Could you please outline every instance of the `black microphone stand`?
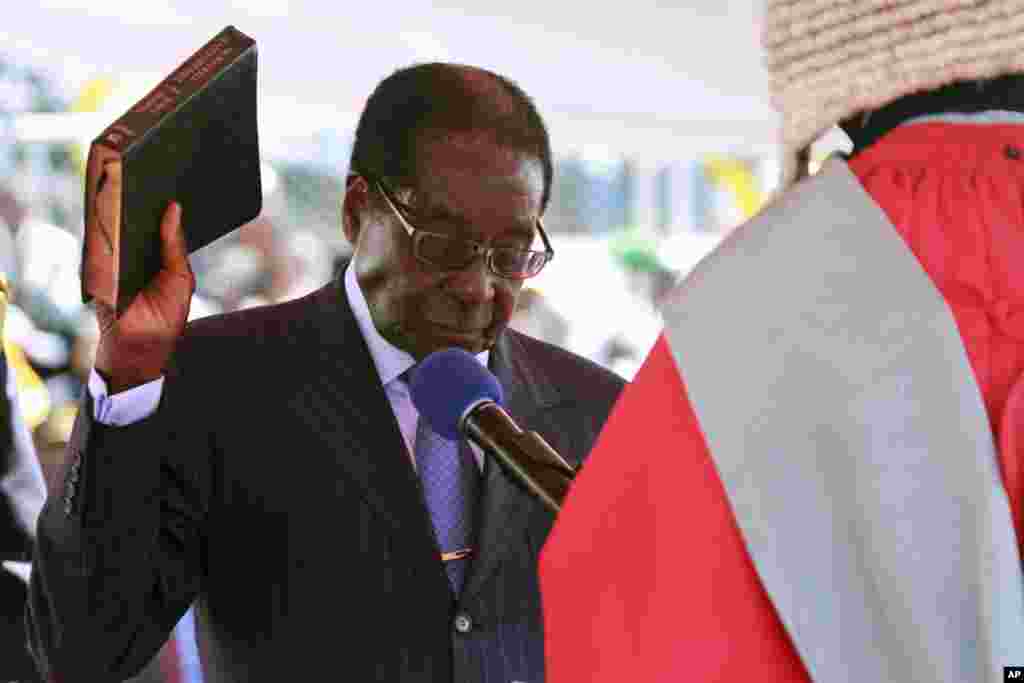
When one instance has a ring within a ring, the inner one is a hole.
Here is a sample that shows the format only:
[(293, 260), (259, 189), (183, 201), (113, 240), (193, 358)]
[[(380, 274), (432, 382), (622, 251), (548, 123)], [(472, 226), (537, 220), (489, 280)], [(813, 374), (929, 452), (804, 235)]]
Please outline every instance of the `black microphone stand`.
[(554, 513), (558, 513), (577, 470), (563, 458), (537, 433), (524, 431), (494, 402), (486, 401), (470, 408), (460, 422), (460, 428), (467, 437), (492, 454), (523, 484), (533, 493)]

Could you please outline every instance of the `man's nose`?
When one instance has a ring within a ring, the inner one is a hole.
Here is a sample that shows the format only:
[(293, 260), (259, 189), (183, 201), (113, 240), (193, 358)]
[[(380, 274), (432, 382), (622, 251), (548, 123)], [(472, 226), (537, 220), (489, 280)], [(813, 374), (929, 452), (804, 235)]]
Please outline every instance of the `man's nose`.
[(490, 302), (494, 297), (497, 276), (492, 273), (486, 262), (486, 256), (481, 254), (465, 267), (452, 273), (449, 279), (449, 290), (462, 301), (468, 304), (478, 304)]

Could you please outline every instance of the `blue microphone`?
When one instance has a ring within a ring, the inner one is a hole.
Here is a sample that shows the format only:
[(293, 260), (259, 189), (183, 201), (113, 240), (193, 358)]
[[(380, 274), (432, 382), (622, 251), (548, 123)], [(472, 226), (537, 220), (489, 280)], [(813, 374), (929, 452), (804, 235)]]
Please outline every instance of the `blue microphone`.
[(465, 417), (481, 402), (490, 402), (504, 406), (504, 392), (497, 378), (489, 371), (471, 354), (459, 348), (449, 348), (429, 355), (414, 368), (409, 385), (412, 400), (420, 415), (425, 418), (436, 433), (451, 441), (462, 438), (461, 424)]
[(450, 440), (467, 438), (500, 463), (509, 473), (542, 501), (548, 508), (557, 513), (577, 471), (535, 432), (522, 430), (503, 408), (504, 394), (499, 381), (473, 355), (459, 348), (450, 348), (430, 354), (414, 368), (409, 383), (412, 402), (421, 416), (437, 434)]

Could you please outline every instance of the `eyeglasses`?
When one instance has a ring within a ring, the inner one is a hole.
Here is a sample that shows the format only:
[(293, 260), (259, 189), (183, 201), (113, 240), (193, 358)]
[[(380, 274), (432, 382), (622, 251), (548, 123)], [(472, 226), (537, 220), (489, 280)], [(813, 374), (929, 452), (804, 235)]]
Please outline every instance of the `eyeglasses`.
[(554, 253), (538, 216), (536, 222), (545, 250), (541, 251), (502, 246), (490, 246), (473, 241), (458, 239), (442, 233), (426, 231), (414, 227), (381, 181), (376, 179), (367, 178), (375, 186), (412, 240), (413, 254), (419, 261), (443, 270), (461, 270), (473, 263), (479, 256), (483, 256), (490, 271), (500, 277), (515, 280), (523, 280), (537, 275), (553, 257)]

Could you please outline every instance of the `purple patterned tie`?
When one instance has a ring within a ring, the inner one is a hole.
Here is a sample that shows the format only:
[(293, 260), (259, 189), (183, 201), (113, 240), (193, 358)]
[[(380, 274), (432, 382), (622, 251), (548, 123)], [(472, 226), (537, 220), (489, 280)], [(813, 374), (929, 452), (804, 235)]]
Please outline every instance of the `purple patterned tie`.
[(415, 446), (415, 457), (425, 499), (433, 524), (436, 539), (442, 555), (457, 558), (445, 560), (445, 566), (455, 594), (460, 594), (468, 564), (472, 558), (471, 554), (461, 557), (459, 551), (472, 549), (475, 541), (474, 519), (479, 492), (480, 472), (471, 450), (465, 441), (449, 441), (433, 431), (425, 419), (419, 418)]

